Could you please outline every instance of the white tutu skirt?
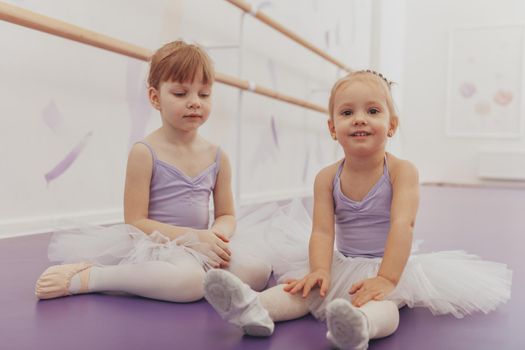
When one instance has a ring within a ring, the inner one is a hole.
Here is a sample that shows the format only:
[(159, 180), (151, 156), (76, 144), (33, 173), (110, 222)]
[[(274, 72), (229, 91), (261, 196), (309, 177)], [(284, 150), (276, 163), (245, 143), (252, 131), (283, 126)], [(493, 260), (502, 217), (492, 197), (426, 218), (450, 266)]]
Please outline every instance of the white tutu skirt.
[[(175, 264), (189, 258), (195, 259), (205, 270), (212, 268), (214, 259), (216, 255), (207, 248), (205, 243), (200, 242), (195, 234), (190, 231), (179, 237), (175, 240), (171, 240), (160, 232), (156, 231), (149, 235), (131, 225), (121, 224), (109, 226), (99, 226), (74, 223), (67, 223), (68, 228), (58, 229), (53, 234), (48, 249), (48, 257), (50, 261), (61, 263), (88, 262), (101, 266), (110, 265), (136, 264), (149, 261), (163, 261)], [(249, 215), (238, 221), (236, 232), (230, 240), (229, 247), (232, 252), (232, 261), (235, 259), (241, 263), (247, 259), (257, 258), (266, 260), (260, 247), (264, 242), (263, 234), (256, 236), (260, 231), (261, 210), (257, 215)], [(257, 232), (252, 232), (251, 227), (257, 228)]]
[(96, 265), (110, 265), (133, 264), (149, 261), (164, 261), (176, 264), (180, 260), (186, 259), (190, 256), (197, 260), (203, 267), (207, 268), (211, 267), (211, 258), (195, 249), (201, 244), (194, 233), (189, 232), (172, 241), (161, 233), (156, 231), (149, 235), (131, 225), (119, 224), (106, 227), (90, 225), (79, 226), (74, 228), (55, 231), (48, 248), (48, 258), (52, 261), (62, 263), (70, 263), (83, 261), (90, 262)]
[[(386, 299), (395, 301), (398, 305), (405, 304), (410, 307), (427, 307), (434, 315), (451, 314), (459, 318), (477, 311), (487, 313), (510, 299), (512, 274), (505, 264), (481, 260), (480, 258), (462, 251), (446, 251), (424, 254), (414, 254), (415, 247), (395, 290)], [(310, 218), (300, 202), (296, 201), (273, 212), (265, 227), (268, 251), (275, 275), (280, 283), (290, 279), (300, 279), (309, 272), (308, 257), (308, 241), (311, 230)], [(351, 299), (349, 291), (354, 283), (376, 276), (383, 258), (347, 257), (335, 250), (332, 263), (331, 284), (328, 294), (324, 298), (320, 297), (318, 291), (314, 290), (308, 299), (311, 312), (317, 319), (325, 320), (325, 308), (329, 302), (337, 298)]]

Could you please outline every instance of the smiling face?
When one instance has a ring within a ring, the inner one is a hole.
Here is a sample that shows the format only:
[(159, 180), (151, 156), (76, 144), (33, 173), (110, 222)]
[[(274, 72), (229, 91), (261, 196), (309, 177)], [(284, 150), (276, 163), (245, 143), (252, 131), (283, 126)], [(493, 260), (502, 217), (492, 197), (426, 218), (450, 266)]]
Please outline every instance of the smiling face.
[(189, 82), (184, 82), (166, 81), (161, 83), (158, 90), (152, 87), (149, 88), (149, 95), (152, 105), (159, 110), (162, 118), (163, 125), (182, 131), (186, 132), (195, 130), (203, 124), (208, 119), (211, 108), (211, 95), (212, 87), (211, 83), (205, 83), (202, 78), (202, 73), (198, 73), (193, 81)]
[(397, 120), (392, 107), (388, 87), (380, 78), (370, 73), (363, 73), (345, 80), (335, 88), (331, 101), (331, 117), (328, 123), (331, 134), (335, 135), (347, 155), (366, 156), (385, 151), (388, 137), (393, 135), (397, 127)]

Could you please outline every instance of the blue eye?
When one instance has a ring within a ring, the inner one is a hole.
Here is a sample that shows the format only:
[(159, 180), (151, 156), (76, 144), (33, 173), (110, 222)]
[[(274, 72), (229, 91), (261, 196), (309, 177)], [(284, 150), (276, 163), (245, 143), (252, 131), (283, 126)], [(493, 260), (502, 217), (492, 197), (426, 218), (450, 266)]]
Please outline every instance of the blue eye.
[(341, 113), (341, 115), (346, 116), (350, 116), (354, 113), (353, 112), (352, 110), (343, 110)]

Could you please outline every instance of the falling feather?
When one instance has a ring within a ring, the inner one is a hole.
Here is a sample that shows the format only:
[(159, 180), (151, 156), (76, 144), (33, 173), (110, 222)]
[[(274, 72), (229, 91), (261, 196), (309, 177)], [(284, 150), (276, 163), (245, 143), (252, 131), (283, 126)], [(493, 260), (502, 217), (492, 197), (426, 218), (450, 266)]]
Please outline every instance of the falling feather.
[(44, 176), (47, 183), (48, 184), (53, 180), (61, 176), (63, 173), (67, 171), (69, 167), (73, 164), (84, 148), (89, 140), (93, 133), (91, 130), (90, 132), (86, 134), (82, 140), (61, 160), (57, 165)]

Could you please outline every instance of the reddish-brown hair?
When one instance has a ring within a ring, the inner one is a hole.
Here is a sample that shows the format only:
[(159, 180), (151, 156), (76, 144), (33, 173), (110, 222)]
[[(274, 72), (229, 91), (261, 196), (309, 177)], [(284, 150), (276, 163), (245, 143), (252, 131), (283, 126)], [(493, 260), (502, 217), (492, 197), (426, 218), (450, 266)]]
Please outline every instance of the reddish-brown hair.
[(181, 40), (177, 40), (166, 44), (157, 50), (152, 56), (150, 60), (150, 69), (148, 79), (149, 86), (158, 89), (160, 84), (165, 81), (186, 82), (192, 82), (197, 74), (202, 72), (203, 84), (212, 84), (215, 78), (215, 74), (212, 61), (208, 55), (201, 47), (192, 44), (188, 44)]

